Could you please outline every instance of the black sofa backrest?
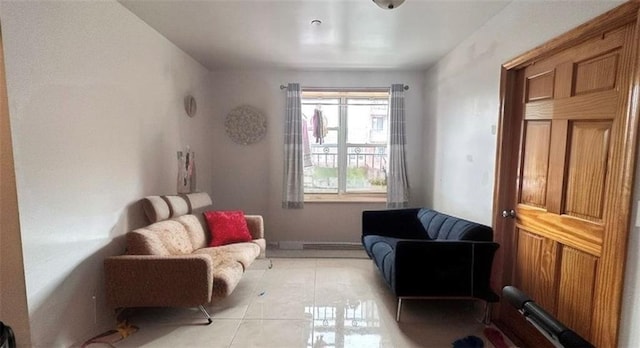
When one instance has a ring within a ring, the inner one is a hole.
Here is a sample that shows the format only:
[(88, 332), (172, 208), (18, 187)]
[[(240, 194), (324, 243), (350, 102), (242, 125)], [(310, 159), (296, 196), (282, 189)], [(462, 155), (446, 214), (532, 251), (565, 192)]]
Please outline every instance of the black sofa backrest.
[(450, 216), (430, 209), (423, 208), (418, 211), (417, 216), (428, 235), (431, 240), (460, 240), (483, 241), (493, 241), (493, 232), (491, 228), (484, 225), (459, 218)]

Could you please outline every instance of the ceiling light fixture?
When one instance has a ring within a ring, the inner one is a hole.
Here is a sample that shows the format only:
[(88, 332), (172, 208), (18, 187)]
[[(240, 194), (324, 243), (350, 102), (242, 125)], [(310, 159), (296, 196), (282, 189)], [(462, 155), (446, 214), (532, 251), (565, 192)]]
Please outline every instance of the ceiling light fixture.
[(373, 2), (381, 8), (386, 9), (393, 9), (398, 7), (406, 0), (373, 0)]
[(311, 21), (311, 24), (314, 26), (320, 26), (322, 23), (322, 21), (318, 19), (315, 19)]

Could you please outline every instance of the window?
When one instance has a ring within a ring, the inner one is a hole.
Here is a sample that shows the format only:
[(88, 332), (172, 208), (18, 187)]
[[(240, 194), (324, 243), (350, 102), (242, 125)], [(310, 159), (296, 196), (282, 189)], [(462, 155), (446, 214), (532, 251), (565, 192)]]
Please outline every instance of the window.
[(324, 91), (302, 90), (302, 104), (303, 122), (306, 126), (305, 153), (304, 187), (305, 201), (327, 200), (385, 200), (387, 175), (388, 114), (389, 94), (387, 90), (371, 92), (341, 91)]

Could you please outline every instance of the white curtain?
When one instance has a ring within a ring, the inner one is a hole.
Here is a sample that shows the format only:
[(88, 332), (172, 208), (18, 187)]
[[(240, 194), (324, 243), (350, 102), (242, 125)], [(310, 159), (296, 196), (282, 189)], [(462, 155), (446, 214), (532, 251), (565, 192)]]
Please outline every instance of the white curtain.
[(284, 172), (283, 195), (282, 207), (286, 209), (298, 209), (303, 208), (304, 197), (303, 172), (303, 147), (302, 124), (301, 93), (301, 89), (299, 83), (289, 83), (287, 87), (284, 139)]
[(408, 206), (409, 194), (409, 186), (406, 171), (405, 149), (406, 141), (405, 131), (404, 98), (404, 84), (394, 84), (391, 86), (390, 109), (390, 115), (389, 168), (387, 178), (387, 208), (402, 208)]

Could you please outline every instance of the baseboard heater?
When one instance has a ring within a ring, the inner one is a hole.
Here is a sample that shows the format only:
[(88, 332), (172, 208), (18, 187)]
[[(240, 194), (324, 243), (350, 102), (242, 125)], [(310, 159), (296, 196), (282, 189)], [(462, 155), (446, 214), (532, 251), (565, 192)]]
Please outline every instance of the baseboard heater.
[(315, 250), (364, 250), (363, 246), (358, 243), (305, 243), (302, 245), (302, 249)]
[(363, 246), (359, 243), (337, 242), (310, 242), (288, 241), (282, 241), (278, 243), (278, 248), (286, 250), (364, 250)]

